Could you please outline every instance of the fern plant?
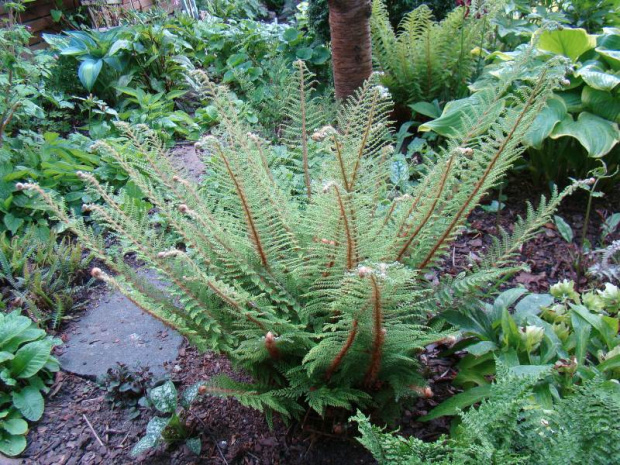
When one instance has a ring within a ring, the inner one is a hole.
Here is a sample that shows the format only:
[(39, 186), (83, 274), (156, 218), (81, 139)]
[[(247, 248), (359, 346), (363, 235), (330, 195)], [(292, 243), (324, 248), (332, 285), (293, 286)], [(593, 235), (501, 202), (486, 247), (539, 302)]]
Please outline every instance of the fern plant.
[[(521, 152), (520, 139), (563, 75), (563, 67), (548, 64), (534, 85), (524, 81), (518, 92), (506, 96), (506, 89), (517, 84), (519, 69), (487, 95), (468, 132), (452, 137), (434, 160), (426, 163), (424, 181), (396, 197), (389, 182), (390, 137), (388, 115), (391, 105), (384, 88), (369, 81), (340, 108), (337, 127), (319, 127), (312, 94), (306, 91), (312, 77), (301, 62), (296, 65), (300, 96), (289, 102), (289, 120), (284, 139), (298, 157), (297, 166), (305, 182), (300, 194), (296, 184), (274, 176), (278, 163), (271, 144), (253, 135), (239, 118), (227, 89), (211, 83), (203, 73), (194, 73), (193, 82), (200, 82), (222, 119), (219, 131), (202, 141), (207, 163), (207, 187), (201, 188), (188, 181), (170, 164), (161, 141), (145, 128), (120, 124), (126, 135), (125, 143), (97, 142), (97, 149), (115, 158), (157, 210), (161, 223), (122, 201), (126, 193), (116, 194), (87, 173), (78, 174), (106, 204), (84, 205), (96, 222), (114, 232), (118, 240), (116, 254), (106, 250), (104, 238), (95, 234), (80, 217), (67, 213), (62, 199), (54, 198), (34, 183), (20, 184), (17, 188), (37, 191), (58, 218), (70, 226), (84, 244), (115, 273), (93, 269), (92, 274), (125, 293), (145, 310), (185, 334), (198, 348), (220, 350), (255, 379), (251, 384), (220, 377), (207, 381), (207, 393), (234, 396), (244, 404), (286, 417), (299, 417), (308, 407), (322, 415), (335, 408), (394, 405), (394, 400), (416, 395), (421, 383), (416, 354), (439, 333), (426, 325), (441, 298), (449, 302), (452, 293), (437, 290), (423, 278), (423, 272), (438, 263), (482, 196), (494, 186)], [(471, 275), (459, 277), (451, 285), (460, 292), (470, 291), (509, 271), (512, 254), (533, 231), (524, 225), (497, 243), (489, 262)], [(169, 295), (141, 280), (122, 259), (125, 252), (133, 251), (168, 283)], [(532, 228), (548, 219), (563, 195), (554, 195), (535, 216), (527, 220)], [(505, 106), (506, 97), (515, 102)]]
[(481, 58), (472, 53), (475, 47), (483, 47), (488, 29), (488, 13), (478, 4), (467, 8), (459, 7), (450, 12), (441, 22), (435, 22), (431, 8), (423, 4), (404, 17), (399, 26), (400, 32), (396, 33), (390, 23), (387, 9), (383, 0), (373, 0), (371, 22), (373, 53), (376, 62), (385, 74), (381, 80), (389, 88), (397, 103), (410, 104), (422, 101), (430, 102), (436, 99), (443, 102), (467, 95), (467, 84), (479, 66)]
[(616, 463), (620, 453), (620, 432), (616, 420), (620, 412), (620, 385), (617, 380), (607, 381), (596, 378), (588, 382), (574, 394), (557, 402), (549, 409), (544, 409), (535, 402), (537, 377), (519, 377), (502, 367), (497, 382), (493, 384), (490, 397), (478, 407), (461, 414), (461, 423), (449, 438), (443, 437), (433, 443), (426, 443), (416, 438), (408, 439), (384, 432), (380, 427), (372, 426), (366, 417), (359, 412), (353, 419), (358, 422), (362, 436), (359, 441), (369, 449), (380, 464), (401, 465), (429, 464), (457, 465), (474, 463), (505, 464), (605, 464)]

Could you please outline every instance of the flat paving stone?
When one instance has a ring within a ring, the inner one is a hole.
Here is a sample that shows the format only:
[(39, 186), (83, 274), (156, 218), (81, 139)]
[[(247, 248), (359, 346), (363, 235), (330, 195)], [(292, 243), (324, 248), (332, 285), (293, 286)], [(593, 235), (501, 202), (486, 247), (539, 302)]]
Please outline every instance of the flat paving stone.
[(143, 311), (118, 291), (109, 290), (101, 296), (98, 302), (93, 304), (66, 335), (68, 339), (62, 347), (62, 353), (58, 358), (64, 370), (78, 375), (93, 378), (105, 374), (109, 368), (116, 366), (117, 362), (123, 363), (132, 368), (138, 366), (148, 366), (154, 375), (158, 376), (165, 373), (164, 363), (175, 361), (183, 338), (179, 333)]

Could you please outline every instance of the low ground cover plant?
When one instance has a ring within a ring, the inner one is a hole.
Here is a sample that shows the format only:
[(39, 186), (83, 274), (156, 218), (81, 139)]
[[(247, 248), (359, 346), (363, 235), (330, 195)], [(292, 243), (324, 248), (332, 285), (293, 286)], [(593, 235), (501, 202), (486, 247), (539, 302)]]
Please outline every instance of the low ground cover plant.
[[(35, 184), (18, 184), (19, 189), (38, 193), (60, 220), (71, 227), (83, 245), (108, 264), (115, 276), (94, 268), (93, 275), (126, 293), (146, 310), (185, 334), (198, 348), (220, 350), (255, 379), (247, 384), (221, 376), (207, 382), (206, 393), (236, 397), (241, 403), (286, 418), (298, 418), (310, 409), (321, 415), (355, 407), (382, 407), (386, 415), (396, 411), (399, 400), (416, 395), (424, 382), (417, 370), (416, 354), (439, 333), (426, 324), (440, 302), (452, 301), (456, 292), (466, 293), (515, 269), (510, 266), (516, 250), (547, 220), (563, 195), (556, 194), (500, 239), (472, 274), (452, 280), (448, 288), (436, 289), (422, 278), (422, 272), (437, 264), (473, 208), (521, 154), (521, 141), (533, 119), (563, 77), (563, 65), (549, 62), (535, 83), (519, 80), (519, 66), (490, 92), (466, 131), (453, 136), (432, 161), (425, 163), (426, 176), (417, 186), (397, 197), (391, 196), (388, 112), (391, 104), (385, 89), (369, 81), (340, 109), (337, 127), (322, 127), (311, 91), (312, 78), (302, 62), (297, 64), (298, 98), (290, 103), (289, 115), (296, 115), (283, 130), (283, 141), (297, 157), (296, 165), (304, 181), (302, 190), (275, 177), (271, 167), (278, 165), (269, 143), (251, 133), (239, 115), (228, 91), (202, 77), (206, 92), (221, 117), (221, 130), (201, 143), (208, 154), (208, 189), (200, 190), (169, 165), (161, 143), (153, 132), (121, 125), (127, 139), (114, 143), (98, 142), (97, 150), (118, 161), (167, 225), (165, 229), (152, 224), (146, 214), (121, 208), (125, 193), (116, 196), (87, 172), (78, 174), (105, 203), (84, 205), (93, 219), (119, 237), (118, 250), (107, 252), (103, 238), (95, 234), (79, 216), (68, 214), (62, 201)], [(144, 284), (121, 258), (129, 249), (170, 283), (170, 298)], [(523, 81), (513, 105), (504, 105), (507, 89)]]
[(26, 435), (28, 431), (28, 421), (38, 421), (44, 412), (44, 400), (41, 393), (47, 393), (52, 380), (52, 374), (60, 368), (57, 360), (51, 355), (51, 351), (56, 342), (51, 338), (30, 319), (15, 311), (8, 314), (0, 313), (0, 453), (11, 457), (20, 454), (26, 447)]
[(620, 384), (615, 380), (606, 381), (597, 377), (588, 381), (569, 396), (555, 402), (550, 406), (542, 406), (531, 400), (537, 395), (537, 381), (546, 374), (518, 377), (504, 367), (499, 370), (497, 381), (491, 385), (489, 397), (477, 407), (459, 413), (461, 422), (448, 437), (444, 436), (433, 442), (424, 442), (416, 438), (405, 438), (390, 434), (373, 425), (360, 413), (353, 419), (358, 422), (362, 436), (359, 440), (373, 455), (380, 464), (450, 464), (480, 463), (521, 464), (578, 463), (607, 464), (620, 454), (620, 432), (614, 420), (620, 412)]
[(544, 408), (550, 408), (554, 400), (571, 394), (581, 385), (594, 378), (618, 379), (620, 364), (620, 340), (618, 336), (620, 301), (620, 291), (615, 285), (608, 283), (600, 290), (578, 293), (572, 281), (565, 280), (551, 287), (550, 294), (530, 294), (523, 288), (510, 289), (500, 294), (492, 304), (466, 309), (445, 311), (442, 316), (459, 330), (462, 338), (449, 352), (465, 351), (466, 355), (457, 363), (458, 373), (453, 383), (467, 390), (450, 398), (430, 412), (423, 420), (429, 420), (444, 415), (452, 415), (488, 396), (492, 388), (490, 381), (495, 375), (498, 360), (506, 367), (521, 375), (544, 371), (548, 376), (538, 378), (534, 400)]
[[(58, 329), (64, 318), (69, 318), (71, 314), (82, 308), (85, 302), (85, 292), (92, 283), (87, 271), (93, 258), (79, 246), (67, 238), (59, 239), (54, 235), (39, 238), (32, 229), (11, 239), (5, 234), (0, 234), (0, 292), (11, 308), (23, 308), (33, 320), (43, 327)], [(4, 302), (0, 308), (6, 310)]]

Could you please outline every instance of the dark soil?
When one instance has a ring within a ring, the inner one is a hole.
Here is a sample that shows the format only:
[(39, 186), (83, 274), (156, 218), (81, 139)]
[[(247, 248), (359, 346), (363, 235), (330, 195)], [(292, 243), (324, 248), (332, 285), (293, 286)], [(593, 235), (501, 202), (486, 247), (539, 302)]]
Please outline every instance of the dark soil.
[[(188, 422), (201, 438), (203, 447), (199, 458), (183, 446), (161, 447), (137, 459), (130, 456), (130, 450), (143, 434), (152, 411), (143, 410), (139, 418), (129, 421), (127, 410), (113, 409), (105, 400), (105, 393), (94, 382), (61, 372), (47, 399), (44, 417), (28, 435), (28, 447), (23, 455), (23, 464), (125, 464), (129, 463), (172, 464), (219, 463), (243, 464), (374, 464), (373, 458), (354, 440), (355, 431), (344, 424), (318, 425), (311, 417), (301, 424), (286, 425), (276, 417), (273, 430), (269, 429), (262, 414), (242, 406), (234, 400), (206, 396), (195, 404)], [(575, 264), (578, 249), (561, 238), (554, 225), (549, 223), (537, 237), (523, 248), (521, 259), (531, 268), (514, 276), (509, 284), (521, 283), (532, 291), (543, 292), (552, 284), (565, 278), (576, 279)], [(438, 355), (442, 348), (433, 345), (420, 357), (433, 395), (430, 399), (421, 398), (406, 405), (400, 424), (401, 433), (431, 441), (449, 430), (448, 420), (440, 419), (430, 423), (417, 422), (417, 418), (455, 392), (450, 382), (455, 375), (454, 366), (456, 359), (441, 359)], [(490, 243), (490, 235), (497, 234), (496, 215), (478, 209), (471, 214), (468, 230), (454, 243), (453, 252), (441, 269), (453, 275), (465, 269), (482, 254)], [(168, 370), (180, 389), (222, 373), (237, 377), (224, 357), (211, 353), (201, 354), (187, 345), (182, 348), (178, 359)], [(522, 177), (511, 180), (506, 188), (507, 206), (500, 214), (500, 225), (509, 229), (517, 215), (525, 212), (525, 199), (535, 199), (542, 193)], [(605, 217), (620, 210), (620, 186), (616, 186), (611, 193), (595, 202), (588, 237), (593, 244), (599, 244), (601, 225)], [(574, 228), (575, 237), (579, 237), (587, 199), (582, 195), (576, 195), (564, 202), (558, 213)], [(86, 420), (90, 422), (104, 446), (99, 445)], [(582, 275), (580, 285), (595, 285), (586, 277)], [(609, 240), (620, 238), (617, 231)]]

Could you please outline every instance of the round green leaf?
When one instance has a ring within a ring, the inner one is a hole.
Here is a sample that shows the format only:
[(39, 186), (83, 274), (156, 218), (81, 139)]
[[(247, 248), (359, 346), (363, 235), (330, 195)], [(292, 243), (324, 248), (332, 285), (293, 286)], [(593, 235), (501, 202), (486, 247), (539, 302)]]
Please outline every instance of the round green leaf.
[[(563, 28), (564, 29), (546, 30), (541, 33), (538, 39), (537, 47), (541, 50), (563, 55), (575, 61), (581, 55), (587, 51), (596, 47), (596, 36), (588, 34), (586, 30), (581, 28), (577, 29)], [(537, 39), (533, 37), (533, 41)]]
[(16, 456), (20, 454), (25, 449), (27, 444), (26, 439), (23, 435), (8, 435), (0, 434), (0, 453), (1, 453), (7, 456)]
[(589, 156), (599, 158), (607, 154), (618, 142), (620, 138), (620, 132), (617, 124), (609, 121), (587, 112), (582, 112), (575, 122), (570, 114), (556, 126), (551, 134), (551, 138), (556, 139), (566, 136), (572, 137), (578, 140), (587, 151)]
[(17, 392), (13, 392), (12, 396), (13, 400), (13, 404), (21, 413), (25, 418), (31, 421), (38, 421), (42, 416), (44, 409), (44, 400), (40, 392), (36, 387), (28, 386)]
[(13, 435), (23, 435), (27, 433), (28, 429), (28, 425), (26, 421), (20, 418), (13, 418), (8, 420), (0, 422), (0, 427), (9, 433)]
[(90, 92), (92, 89), (101, 71), (103, 63), (101, 59), (95, 60), (90, 58), (83, 61), (80, 66), (78, 70), (78, 76), (83, 86)]

